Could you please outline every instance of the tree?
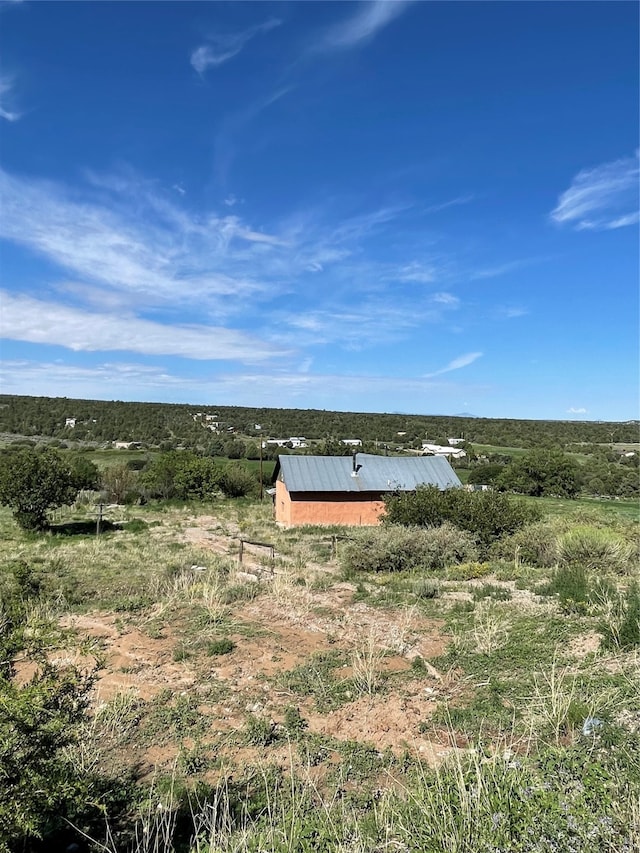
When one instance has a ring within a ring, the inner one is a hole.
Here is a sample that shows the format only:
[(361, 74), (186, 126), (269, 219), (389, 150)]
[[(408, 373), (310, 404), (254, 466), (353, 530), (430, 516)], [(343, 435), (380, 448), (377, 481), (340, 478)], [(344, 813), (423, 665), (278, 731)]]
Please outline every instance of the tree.
[(125, 464), (115, 464), (107, 467), (102, 473), (102, 487), (107, 493), (109, 499), (114, 501), (119, 504), (134, 501), (139, 495), (136, 488), (138, 480), (138, 476), (137, 472), (132, 470)]
[(23, 448), (16, 451), (4, 452), (0, 457), (0, 503), (11, 508), (16, 521), (24, 530), (41, 530), (47, 527), (47, 513), (51, 509), (72, 503), (78, 491), (75, 475), (60, 454), (53, 450)]
[(80, 454), (76, 454), (71, 457), (69, 462), (75, 481), (76, 486), (78, 490), (98, 490), (100, 483), (100, 472), (96, 465), (87, 457)]
[(499, 488), (533, 496), (553, 496), (569, 498), (575, 498), (580, 490), (581, 479), (579, 466), (574, 460), (560, 451), (537, 449), (519, 459), (515, 459), (496, 480), (496, 484)]

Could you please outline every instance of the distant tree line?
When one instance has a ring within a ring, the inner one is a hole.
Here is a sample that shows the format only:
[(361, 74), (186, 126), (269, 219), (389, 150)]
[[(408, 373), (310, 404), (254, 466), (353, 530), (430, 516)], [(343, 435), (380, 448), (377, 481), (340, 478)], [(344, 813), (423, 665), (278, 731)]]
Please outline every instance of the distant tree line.
[[(302, 436), (315, 441), (337, 442), (346, 438), (356, 438), (374, 448), (390, 443), (419, 448), (423, 439), (445, 444), (448, 437), (464, 438), (473, 443), (512, 447), (564, 449), (573, 444), (612, 444), (616, 442), (634, 442), (639, 440), (639, 422), (617, 423), (566, 421), (549, 421), (393, 414), (378, 414), (307, 409), (284, 409), (82, 400), (59, 398), (0, 395), (0, 431), (10, 434), (96, 442), (133, 441), (160, 447), (167, 450), (182, 447), (201, 450), (213, 455), (234, 456), (221, 450), (227, 442), (245, 443), (244, 458), (256, 457), (261, 444), (267, 437), (285, 439), (291, 436)], [(194, 417), (199, 411), (217, 415), (219, 433), (211, 432), (200, 419)], [(67, 418), (75, 418), (75, 427), (64, 426)], [(264, 453), (274, 453), (270, 446)]]

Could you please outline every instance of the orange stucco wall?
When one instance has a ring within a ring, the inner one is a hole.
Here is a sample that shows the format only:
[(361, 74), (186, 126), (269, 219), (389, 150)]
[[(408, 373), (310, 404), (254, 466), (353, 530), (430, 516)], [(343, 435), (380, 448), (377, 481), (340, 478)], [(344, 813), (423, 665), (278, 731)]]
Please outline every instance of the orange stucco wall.
[(379, 493), (295, 493), (291, 495), (282, 481), (276, 481), (275, 507), (275, 520), (285, 526), (297, 526), (306, 524), (323, 525), (379, 525), (384, 508), (384, 503)]

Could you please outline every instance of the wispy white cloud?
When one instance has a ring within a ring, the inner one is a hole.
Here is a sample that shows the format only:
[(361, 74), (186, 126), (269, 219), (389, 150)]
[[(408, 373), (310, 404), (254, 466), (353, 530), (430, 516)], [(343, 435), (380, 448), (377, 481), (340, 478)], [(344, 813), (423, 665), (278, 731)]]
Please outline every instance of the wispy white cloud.
[(246, 362), (258, 362), (286, 352), (243, 332), (220, 327), (176, 324), (169, 326), (137, 317), (93, 312), (27, 296), (15, 296), (6, 292), (1, 294), (2, 310), (0, 317), (0, 331), (5, 338), (33, 343), (63, 346), (74, 351), (92, 352), (103, 351), (127, 351), (150, 355), (169, 354), (197, 360), (238, 360)]
[(415, 261), (400, 268), (394, 275), (395, 280), (403, 282), (412, 282), (422, 284), (429, 284), (435, 282), (439, 277), (439, 271), (435, 265), (430, 265), (426, 266)]
[(587, 414), (588, 410), (586, 408), (582, 407), (571, 407), (567, 409), (567, 413), (570, 414)]
[(504, 319), (513, 319), (525, 316), (529, 313), (527, 309), (517, 306), (500, 306), (496, 312), (498, 317)]
[(314, 45), (313, 51), (331, 51), (351, 49), (371, 39), (405, 11), (411, 3), (411, 0), (369, 0), (356, 4), (356, 13), (327, 30), (318, 43)]
[(215, 34), (209, 37), (208, 42), (194, 50), (191, 55), (191, 64), (198, 73), (202, 75), (207, 69), (221, 66), (239, 54), (247, 43), (256, 36), (269, 31), (281, 25), (282, 21), (274, 18), (237, 33)]
[(14, 87), (14, 81), (12, 77), (4, 75), (0, 77), (0, 117), (10, 122), (17, 121), (22, 115), (11, 108), (12, 94)]
[[(274, 358), (287, 351), (298, 365), (310, 354), (303, 349), (332, 346), (353, 352), (410, 338), (421, 327), (442, 323), (456, 310), (464, 323), (464, 305), (455, 292), (456, 275), (445, 271), (446, 259), (391, 262), (379, 246), (420, 213), (407, 206), (384, 206), (339, 217), (340, 199), (293, 213), (285, 220), (255, 224), (225, 208), (225, 214), (204, 210), (194, 212), (189, 198), (123, 168), (111, 175), (85, 174), (88, 184), (69, 189), (58, 184), (10, 175), (0, 170), (0, 191), (4, 204), (0, 235), (45, 260), (34, 282), (4, 283), (16, 302), (7, 323), (9, 337), (86, 351), (119, 350), (150, 354), (172, 354), (197, 359)], [(405, 250), (392, 246), (391, 253), (400, 258)], [(409, 260), (419, 246), (408, 244)], [(427, 286), (438, 279), (437, 290)], [(114, 318), (122, 318), (119, 329)]]
[(487, 279), (506, 275), (540, 260), (532, 258), (523, 258), (496, 264), (486, 267), (481, 267), (477, 269), (469, 271), (465, 276), (470, 280), (483, 279)]
[(552, 220), (560, 225), (571, 225), (578, 230), (609, 230), (636, 224), (640, 221), (639, 206), (639, 161), (637, 152), (633, 157), (623, 158), (581, 171), (575, 176), (569, 188), (559, 198), (557, 206), (551, 213)]
[(423, 375), (427, 379), (449, 372), (463, 368), (471, 364), (481, 357), (484, 353), (480, 352), (472, 352), (458, 357), (449, 362), (445, 367), (431, 373)]
[(446, 306), (453, 308), (457, 308), (460, 304), (460, 299), (452, 294), (445, 292), (434, 293), (431, 298), (434, 303)]
[(4, 214), (0, 221), (0, 236), (23, 245), (87, 283), (106, 285), (126, 302), (150, 305), (181, 304), (200, 299), (202, 307), (223, 311), (231, 296), (240, 302), (265, 287), (250, 277), (249, 264), (235, 261), (242, 256), (242, 247), (258, 244), (277, 245), (281, 242), (277, 237), (245, 224), (237, 216), (192, 215), (142, 184), (121, 176), (110, 182), (104, 178), (99, 184), (110, 193), (108, 198), (80, 201), (58, 185), (13, 177), (0, 170), (0, 192), (3, 198)]

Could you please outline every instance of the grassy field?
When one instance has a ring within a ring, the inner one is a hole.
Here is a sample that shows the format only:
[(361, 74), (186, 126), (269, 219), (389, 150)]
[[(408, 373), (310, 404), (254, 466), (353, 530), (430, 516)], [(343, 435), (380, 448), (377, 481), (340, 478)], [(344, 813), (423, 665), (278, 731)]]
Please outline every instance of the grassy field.
[[(0, 510), (1, 592), (19, 583), (24, 618), (13, 683), (27, 685), (45, 664), (90, 674), (87, 711), (76, 724), (64, 758), (91, 779), (72, 822), (97, 841), (93, 849), (204, 853), (430, 851), (473, 853), (565, 851), (627, 853), (640, 848), (640, 674), (638, 648), (617, 643), (626, 593), (637, 574), (638, 510), (617, 501), (543, 501), (548, 517), (477, 560), (447, 562), (400, 572), (363, 572), (354, 567), (361, 551), (377, 549), (384, 534), (346, 528), (276, 528), (270, 502), (220, 500), (213, 504), (151, 505), (110, 510), (108, 531), (96, 538), (90, 509), (58, 510), (51, 532), (39, 535), (21, 533), (6, 510)], [(15, 849), (2, 835), (7, 793), (0, 793), (0, 849)], [(66, 826), (64, 838), (87, 843)], [(240, 563), (240, 539), (272, 546), (245, 545)]]

